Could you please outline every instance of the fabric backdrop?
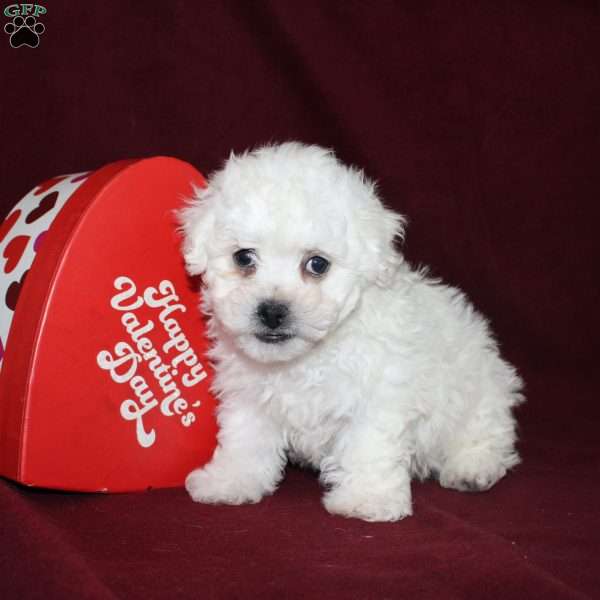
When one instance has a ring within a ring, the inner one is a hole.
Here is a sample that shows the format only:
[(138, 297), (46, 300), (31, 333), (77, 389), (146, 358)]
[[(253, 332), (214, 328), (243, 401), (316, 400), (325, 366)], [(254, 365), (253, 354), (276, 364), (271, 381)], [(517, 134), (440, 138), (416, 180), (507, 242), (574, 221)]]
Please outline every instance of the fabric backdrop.
[(491, 321), (505, 353), (526, 380), (527, 403), (519, 409), (522, 464), (489, 493), (474, 495), (443, 490), (434, 482), (414, 483), (415, 516), (395, 524), (370, 524), (329, 516), (320, 505), (316, 475), (292, 469), (276, 495), (253, 507), (204, 507), (191, 502), (182, 489), (110, 496), (34, 492), (0, 479), (0, 593), (13, 598), (317, 597), (322, 598), (593, 598), (600, 588), (600, 472), (598, 431), (599, 263), (598, 230), (600, 178), (600, 19), (597, 1), (514, 2), (262, 1), (216, 2), (70, 2), (53, 0), (39, 19), (45, 26), (38, 48), (11, 48), (8, 34), (0, 32), (0, 131), (2, 138), (0, 219), (31, 186), (60, 173), (88, 170), (117, 159), (165, 154), (188, 160), (206, 174), (219, 166), (229, 153), (267, 142), (294, 139), (333, 147), (343, 160), (361, 166), (378, 182), (383, 199), (410, 219), (404, 251), (409, 260), (430, 265), (433, 274), (462, 287)]

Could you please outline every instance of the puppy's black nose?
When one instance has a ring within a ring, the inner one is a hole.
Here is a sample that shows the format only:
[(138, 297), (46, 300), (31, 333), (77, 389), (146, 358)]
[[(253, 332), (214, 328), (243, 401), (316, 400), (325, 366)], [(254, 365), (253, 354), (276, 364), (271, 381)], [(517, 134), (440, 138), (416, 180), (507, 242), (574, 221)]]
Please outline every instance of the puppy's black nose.
[(274, 330), (281, 326), (289, 312), (289, 309), (287, 305), (283, 303), (269, 300), (270, 301), (264, 301), (260, 303), (257, 309), (257, 314), (261, 322), (270, 329)]

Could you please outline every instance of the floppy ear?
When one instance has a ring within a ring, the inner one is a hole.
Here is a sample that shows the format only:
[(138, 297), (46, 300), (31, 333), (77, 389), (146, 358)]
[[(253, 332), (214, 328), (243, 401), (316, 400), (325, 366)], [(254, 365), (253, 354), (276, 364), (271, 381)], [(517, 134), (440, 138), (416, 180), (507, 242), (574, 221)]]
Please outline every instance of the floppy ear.
[(377, 220), (377, 251), (379, 255), (379, 260), (375, 282), (379, 287), (386, 287), (390, 286), (393, 280), (393, 276), (397, 268), (404, 260), (402, 255), (396, 247), (396, 241), (403, 241), (406, 223), (405, 217), (391, 210), (381, 206), (381, 210)]
[(204, 273), (207, 267), (208, 257), (208, 248), (212, 235), (215, 219), (214, 213), (212, 209), (212, 202), (210, 189), (194, 187), (194, 196), (187, 201), (187, 206), (178, 212), (178, 219), (181, 225), (180, 230), (184, 233), (183, 245), (182, 249), (188, 273), (192, 275), (198, 275)]
[(360, 200), (360, 207), (358, 212), (357, 235), (361, 241), (362, 260), (361, 269), (368, 282), (384, 288), (391, 286), (398, 266), (405, 260), (396, 246), (396, 241), (403, 241), (406, 222), (406, 218), (385, 206), (379, 196), (376, 183), (368, 178), (362, 170), (351, 168), (347, 170), (349, 177), (346, 181), (351, 193), (355, 194)]

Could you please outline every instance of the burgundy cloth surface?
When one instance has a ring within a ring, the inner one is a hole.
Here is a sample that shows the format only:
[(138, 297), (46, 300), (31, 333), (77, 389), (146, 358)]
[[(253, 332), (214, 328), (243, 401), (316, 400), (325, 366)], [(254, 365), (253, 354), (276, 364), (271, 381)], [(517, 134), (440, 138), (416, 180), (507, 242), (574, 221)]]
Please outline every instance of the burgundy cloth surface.
[(13, 49), (0, 31), (0, 130), (2, 134), (0, 217), (33, 185), (60, 173), (87, 170), (121, 158), (168, 154), (188, 160), (205, 172), (213, 171), (230, 152), (265, 142), (293, 139), (334, 147), (343, 160), (363, 166), (379, 183), (384, 200), (410, 218), (404, 250), (409, 260), (431, 265), (433, 273), (463, 288), (491, 321), (506, 354), (526, 379), (528, 402), (518, 410), (523, 464), (486, 494), (466, 494), (445, 490), (434, 482), (413, 483), (415, 516), (394, 524), (372, 524), (330, 516), (322, 507), (316, 475), (292, 469), (275, 495), (252, 507), (212, 507), (193, 504), (182, 489), (109, 496), (33, 491), (0, 479), (0, 596), (4, 598), (486, 598), (591, 598), (600, 596), (600, 497), (598, 359), (600, 148), (600, 20), (596, 2), (206, 2), (56, 2), (48, 3), (39, 47)]

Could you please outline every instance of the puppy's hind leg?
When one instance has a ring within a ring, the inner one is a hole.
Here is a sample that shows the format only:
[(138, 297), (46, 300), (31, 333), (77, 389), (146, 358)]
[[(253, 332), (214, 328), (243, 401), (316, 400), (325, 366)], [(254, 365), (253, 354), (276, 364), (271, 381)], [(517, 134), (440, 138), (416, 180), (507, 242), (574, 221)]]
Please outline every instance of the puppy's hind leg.
[(448, 435), (444, 451), (445, 459), (439, 474), (439, 482), (443, 487), (465, 491), (485, 491), (489, 489), (506, 474), (508, 470), (519, 463), (520, 459), (515, 448), (516, 436), (516, 422), (511, 413), (510, 402), (484, 398), (467, 419), (463, 428)]

